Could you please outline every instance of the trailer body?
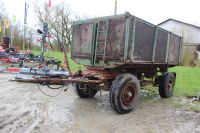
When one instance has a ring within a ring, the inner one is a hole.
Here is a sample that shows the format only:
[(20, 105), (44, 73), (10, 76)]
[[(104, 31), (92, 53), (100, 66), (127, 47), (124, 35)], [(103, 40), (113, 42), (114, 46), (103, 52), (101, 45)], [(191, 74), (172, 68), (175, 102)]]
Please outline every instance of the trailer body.
[[(75, 88), (80, 98), (87, 98), (94, 97), (97, 92), (102, 89), (110, 91), (109, 97), (111, 106), (115, 111), (122, 114), (127, 113), (136, 108), (139, 100), (140, 90), (141, 86), (144, 86), (148, 84), (152, 84), (159, 87), (159, 93), (162, 98), (167, 98), (173, 95), (173, 90), (175, 83), (176, 73), (168, 72), (168, 68), (179, 65), (181, 60), (182, 38), (174, 34), (130, 14), (126, 12), (125, 14), (92, 19), (74, 22), (72, 26), (72, 44), (71, 57), (78, 63), (87, 66), (86, 70), (80, 70), (76, 73), (65, 78), (49, 77), (43, 77), (32, 79), (15, 79), (20, 82), (27, 82), (38, 83), (49, 86), (52, 85), (66, 85), (70, 83), (75, 83)], [(70, 67), (68, 67), (68, 68), (70, 72)], [(66, 48), (65, 51), (65, 56), (66, 54)]]
[(109, 68), (114, 68), (121, 65), (126, 64), (132, 65), (145, 64), (149, 64), (175, 66), (180, 64), (182, 42), (182, 38), (176, 35), (157, 26), (143, 20), (137, 17), (133, 16), (128, 13), (124, 13), (126, 14), (98, 18), (81, 21), (77, 21), (73, 23), (72, 42), (72, 57), (77, 63), (82, 64), (87, 66), (91, 66)]
[(87, 66), (87, 70), (77, 72), (76, 79), (72, 81), (76, 83), (76, 90), (78, 95), (82, 98), (94, 97), (98, 90), (107, 89), (111, 92), (109, 96), (111, 106), (117, 113), (128, 113), (135, 108), (139, 100), (140, 90), (140, 86), (144, 86), (150, 83), (159, 87), (159, 93), (162, 98), (167, 98), (173, 95), (173, 90), (176, 80), (176, 73), (168, 72), (168, 68), (179, 65), (181, 60), (182, 38), (174, 34), (148, 22), (143, 20), (128, 13), (124, 13), (126, 14), (97, 18), (74, 22), (72, 26), (72, 46), (71, 57), (78, 63)]

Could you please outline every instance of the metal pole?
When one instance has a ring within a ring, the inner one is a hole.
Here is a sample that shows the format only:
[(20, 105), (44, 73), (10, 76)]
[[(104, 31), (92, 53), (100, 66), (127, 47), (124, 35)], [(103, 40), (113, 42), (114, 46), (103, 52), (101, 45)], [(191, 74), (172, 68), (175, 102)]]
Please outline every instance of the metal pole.
[(44, 32), (42, 36), (41, 49), (41, 53), (42, 63), (44, 63), (44, 47), (45, 39), (46, 37)]
[(13, 33), (14, 29), (13, 31), (15, 24), (16, 20), (16, 16), (14, 14), (12, 17), (11, 30), (11, 43), (10, 43), (12, 48), (13, 45)]
[(3, 37), (5, 37), (5, 26), (4, 24), (3, 31)]
[(27, 3), (26, 5), (26, 1), (25, 3), (24, 16), (24, 29), (23, 42), (23, 52), (25, 49), (25, 43), (26, 35), (25, 37), (26, 33), (26, 26), (25, 26), (27, 23), (27, 17), (28, 9), (29, 5)]
[(10, 33), (11, 31), (10, 37), (11, 35), (10, 39), (11, 41), (10, 42), (10, 46), (8, 47), (12, 47), (12, 42), (13, 44), (12, 39), (12, 30), (13, 26), (11, 24), (10, 28), (11, 26)]
[(23, 41), (23, 52), (25, 49), (25, 31), (26, 33), (25, 29), (25, 25), (24, 23), (24, 28)]
[(61, 32), (62, 36), (61, 35), (62, 42), (62, 47), (64, 44), (64, 34), (63, 36), (64, 32), (63, 21), (63, 10), (62, 12), (62, 17), (61, 15), (62, 19), (61, 17), (62, 21), (62, 32), (61, 30), (62, 34)]
[(114, 13), (115, 16), (117, 13), (117, 0), (115, 0), (115, 4)]

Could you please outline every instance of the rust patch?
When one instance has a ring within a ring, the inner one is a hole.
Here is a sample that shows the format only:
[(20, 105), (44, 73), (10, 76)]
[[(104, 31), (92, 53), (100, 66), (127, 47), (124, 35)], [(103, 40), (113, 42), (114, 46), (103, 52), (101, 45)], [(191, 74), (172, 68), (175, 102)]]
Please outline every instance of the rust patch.
[(102, 80), (108, 80), (113, 79), (119, 74), (117, 72), (113, 71), (102, 70), (97, 68), (96, 69), (92, 68), (94, 69), (89, 69), (81, 72), (82, 76), (82, 77), (87, 78), (94, 78)]

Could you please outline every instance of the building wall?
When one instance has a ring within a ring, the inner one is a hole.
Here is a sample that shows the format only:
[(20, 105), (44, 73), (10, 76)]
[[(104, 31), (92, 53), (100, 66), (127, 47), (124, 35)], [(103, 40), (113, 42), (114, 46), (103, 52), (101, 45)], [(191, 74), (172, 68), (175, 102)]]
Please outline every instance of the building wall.
[(169, 31), (171, 31), (171, 32), (183, 37), (183, 42), (185, 43), (189, 43), (200, 44), (200, 29), (192, 26), (188, 25), (178, 22), (171, 20), (170, 20), (158, 26)]
[(187, 44), (185, 43), (182, 48), (182, 60), (181, 62), (182, 64), (188, 66), (193, 65), (195, 64), (193, 64), (195, 60), (198, 61), (196, 60), (200, 61), (200, 45), (194, 44)]

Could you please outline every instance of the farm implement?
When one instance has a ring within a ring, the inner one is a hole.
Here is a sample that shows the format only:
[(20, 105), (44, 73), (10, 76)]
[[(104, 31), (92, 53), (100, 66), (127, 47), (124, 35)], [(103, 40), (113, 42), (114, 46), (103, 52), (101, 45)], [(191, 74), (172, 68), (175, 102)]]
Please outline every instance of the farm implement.
[[(167, 98), (172, 96), (176, 78), (176, 73), (168, 72), (168, 68), (180, 65), (182, 45), (182, 38), (176, 35), (128, 13), (124, 14), (91, 19), (74, 22), (72, 26), (73, 29), (72, 34), (72, 45), (71, 56), (73, 60), (79, 64), (86, 66), (87, 70), (80, 70), (75, 73), (71, 72), (68, 61), (66, 61), (70, 76), (45, 76), (35, 77), (31, 79), (15, 79), (15, 81), (23, 82), (36, 83), (44, 85), (67, 85), (73, 83), (78, 95), (82, 98), (87, 98), (94, 97), (99, 90), (106, 90), (110, 91), (109, 97), (111, 106), (116, 112), (121, 114), (128, 113), (136, 108), (139, 101), (141, 87), (150, 84), (159, 87), (159, 93), (162, 98)], [(66, 56), (66, 48), (64, 52)]]

